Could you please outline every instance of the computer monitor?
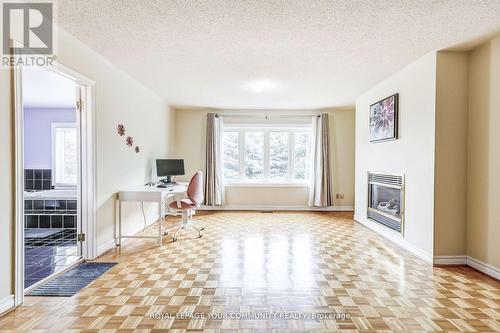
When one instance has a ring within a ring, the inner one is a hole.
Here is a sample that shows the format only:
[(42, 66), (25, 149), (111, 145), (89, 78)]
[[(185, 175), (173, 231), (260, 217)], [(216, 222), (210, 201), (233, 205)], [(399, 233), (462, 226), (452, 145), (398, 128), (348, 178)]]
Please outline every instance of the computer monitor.
[(167, 177), (163, 181), (168, 183), (171, 182), (171, 176), (185, 175), (184, 166), (184, 159), (157, 159), (156, 162), (157, 177)]

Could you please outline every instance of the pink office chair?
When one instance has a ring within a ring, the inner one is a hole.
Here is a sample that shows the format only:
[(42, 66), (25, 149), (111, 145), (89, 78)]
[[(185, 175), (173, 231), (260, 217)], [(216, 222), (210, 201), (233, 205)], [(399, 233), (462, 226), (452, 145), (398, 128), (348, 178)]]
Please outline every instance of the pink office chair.
[(201, 231), (203, 231), (204, 227), (195, 222), (192, 221), (192, 214), (196, 209), (200, 207), (202, 203), (204, 198), (203, 189), (203, 174), (201, 171), (197, 171), (192, 177), (188, 185), (187, 191), (187, 195), (189, 199), (184, 199), (178, 200), (169, 204), (169, 208), (175, 210), (182, 211), (182, 223), (173, 235), (173, 242), (177, 241), (177, 235), (181, 230), (185, 230), (189, 227), (191, 227), (197, 231), (198, 231), (198, 238), (202, 237)]

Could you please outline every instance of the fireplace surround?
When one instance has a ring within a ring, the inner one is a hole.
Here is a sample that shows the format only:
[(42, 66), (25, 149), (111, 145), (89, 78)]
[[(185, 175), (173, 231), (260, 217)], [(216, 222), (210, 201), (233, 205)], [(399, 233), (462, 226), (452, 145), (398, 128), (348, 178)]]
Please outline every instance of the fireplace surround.
[(367, 216), (369, 219), (381, 224), (399, 233), (403, 234), (404, 230), (404, 175), (387, 174), (375, 172), (368, 172), (368, 195)]

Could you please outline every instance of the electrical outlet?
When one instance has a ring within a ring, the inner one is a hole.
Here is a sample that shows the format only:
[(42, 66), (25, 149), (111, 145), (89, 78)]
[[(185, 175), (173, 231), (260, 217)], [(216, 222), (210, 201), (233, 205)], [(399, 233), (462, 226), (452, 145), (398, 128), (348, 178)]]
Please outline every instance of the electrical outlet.
[(342, 193), (337, 193), (336, 195), (336, 199), (344, 199), (344, 194)]
[(336, 197), (336, 199), (340, 199), (340, 196), (337, 192)]

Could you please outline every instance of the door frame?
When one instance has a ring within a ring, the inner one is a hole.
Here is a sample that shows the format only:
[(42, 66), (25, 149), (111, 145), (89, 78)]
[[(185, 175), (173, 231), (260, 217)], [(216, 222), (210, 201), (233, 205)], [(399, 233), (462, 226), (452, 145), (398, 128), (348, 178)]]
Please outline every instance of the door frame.
[[(74, 81), (81, 89), (80, 109), (81, 129), (81, 178), (80, 199), (81, 232), (85, 234), (85, 240), (82, 245), (82, 259), (95, 259), (97, 255), (96, 227), (97, 219), (97, 181), (96, 172), (97, 168), (96, 133), (96, 103), (95, 82), (87, 77), (56, 61), (55, 60), (49, 69)], [(15, 260), (14, 295), (15, 307), (23, 303), (25, 290), (24, 285), (24, 119), (22, 89), (22, 66), (13, 67), (14, 121), (15, 132), (14, 136), (15, 166)]]

